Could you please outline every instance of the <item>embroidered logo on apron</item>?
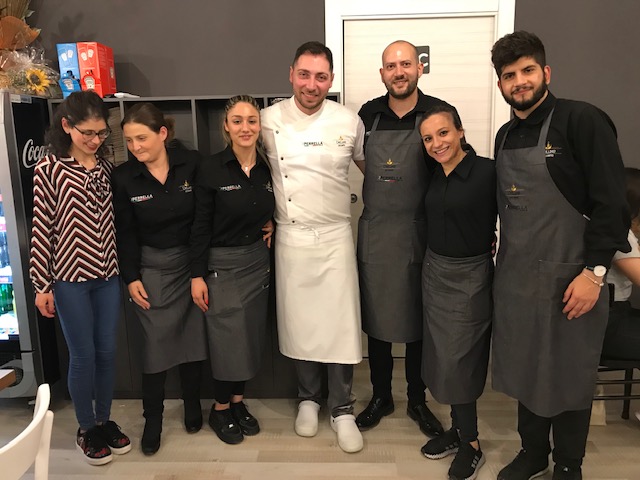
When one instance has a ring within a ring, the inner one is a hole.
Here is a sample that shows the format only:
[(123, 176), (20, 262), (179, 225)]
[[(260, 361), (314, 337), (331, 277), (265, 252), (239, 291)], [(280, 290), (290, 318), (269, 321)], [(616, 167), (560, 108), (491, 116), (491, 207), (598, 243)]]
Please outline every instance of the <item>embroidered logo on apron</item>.
[(559, 147), (554, 147), (548, 140), (545, 146), (545, 157), (548, 158), (553, 158), (557, 155), (563, 154), (559, 151), (563, 148)]
[(512, 203), (514, 202), (522, 202), (524, 193), (523, 189), (518, 187), (513, 183), (509, 188), (505, 190), (505, 195), (510, 203), (505, 204), (505, 209), (521, 211), (527, 211), (526, 205), (520, 205)]
[(381, 164), (381, 169), (382, 167), (383, 171), (388, 172), (395, 170), (397, 168), (398, 164), (394, 162), (390, 157), (387, 161)]

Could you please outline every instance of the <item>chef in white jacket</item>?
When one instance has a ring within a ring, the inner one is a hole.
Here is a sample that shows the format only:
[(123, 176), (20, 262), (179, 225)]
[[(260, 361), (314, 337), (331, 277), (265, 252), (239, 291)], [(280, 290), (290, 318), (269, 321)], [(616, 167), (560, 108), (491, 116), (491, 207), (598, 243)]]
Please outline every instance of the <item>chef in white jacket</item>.
[(262, 132), (271, 168), (276, 207), (277, 234), (275, 238), (276, 295), (280, 352), (295, 360), (300, 402), (294, 429), (299, 436), (310, 437), (317, 433), (321, 393), (322, 368), (327, 367), (329, 392), (327, 404), (331, 412), (331, 427), (336, 431), (340, 447), (348, 453), (362, 450), (363, 442), (353, 415), (353, 398), (351, 391), (354, 365), (361, 361), (361, 323), (357, 269), (350, 222), (350, 192), (348, 180), (348, 170), (352, 160), (364, 167), (364, 126), (358, 116), (342, 105), (325, 99), (333, 81), (333, 63), (331, 50), (319, 42), (307, 42), (298, 48), (289, 72), (294, 96), (262, 110)]

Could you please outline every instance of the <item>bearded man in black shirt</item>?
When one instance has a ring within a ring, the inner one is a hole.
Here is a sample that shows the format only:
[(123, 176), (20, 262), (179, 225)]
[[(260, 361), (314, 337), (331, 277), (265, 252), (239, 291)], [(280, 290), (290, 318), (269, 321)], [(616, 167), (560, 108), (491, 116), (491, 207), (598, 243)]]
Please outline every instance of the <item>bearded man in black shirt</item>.
[(522, 450), (512, 462), (500, 471), (497, 480), (527, 480), (542, 475), (547, 469), (551, 446), (549, 436), (553, 435), (554, 480), (582, 479), (581, 468), (589, 427), (591, 404), (608, 313), (608, 290), (601, 287), (615, 250), (629, 251), (627, 236), (629, 215), (625, 206), (623, 167), (613, 123), (605, 113), (588, 103), (555, 98), (548, 90), (552, 71), (546, 63), (544, 46), (538, 37), (528, 32), (515, 32), (500, 39), (492, 48), (492, 60), (502, 95), (513, 108), (514, 118), (499, 130), (495, 144), (500, 226), (500, 243), (495, 272), (492, 376), (494, 388), (518, 399), (518, 429), (522, 442)]

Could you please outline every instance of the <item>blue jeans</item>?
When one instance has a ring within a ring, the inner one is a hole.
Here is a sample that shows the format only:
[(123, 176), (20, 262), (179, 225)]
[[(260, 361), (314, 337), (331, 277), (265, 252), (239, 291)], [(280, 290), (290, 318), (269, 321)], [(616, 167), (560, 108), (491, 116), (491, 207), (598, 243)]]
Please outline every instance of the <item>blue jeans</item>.
[[(115, 380), (116, 335), (120, 313), (121, 290), (119, 276), (106, 279), (95, 279), (83, 282), (69, 282), (59, 281), (54, 284), (54, 300), (56, 309), (70, 354), (68, 377), (68, 387), (75, 409), (77, 420), (82, 431), (109, 420)], [(95, 414), (92, 401), (95, 393)]]

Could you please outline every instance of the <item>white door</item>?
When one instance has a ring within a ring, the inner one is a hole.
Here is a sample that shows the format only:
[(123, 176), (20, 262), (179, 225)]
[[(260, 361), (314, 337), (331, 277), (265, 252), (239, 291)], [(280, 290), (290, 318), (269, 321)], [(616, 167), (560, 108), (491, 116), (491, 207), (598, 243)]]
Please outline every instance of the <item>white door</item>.
[[(492, 141), (492, 115), (494, 74), (490, 60), (490, 52), (495, 37), (493, 16), (455, 16), (448, 17), (369, 19), (344, 20), (344, 91), (343, 96), (346, 106), (357, 112), (366, 101), (387, 93), (379, 73), (382, 52), (387, 45), (398, 39), (407, 40), (418, 47), (419, 52), (427, 52), (420, 56), (425, 66), (425, 72), (419, 80), (418, 86), (424, 93), (444, 100), (456, 107), (462, 119), (467, 141), (473, 146), (479, 155), (490, 156)], [(363, 207), (361, 197), (363, 175), (353, 167), (350, 173), (351, 190), (358, 198), (352, 205), (352, 224), (355, 231)]]
[[(386, 93), (386, 89), (380, 79), (381, 55), (386, 46), (396, 40), (407, 40), (418, 47), (419, 52), (428, 51), (428, 55), (421, 55), (420, 60), (426, 62), (425, 72), (417, 84), (423, 92), (446, 101), (458, 108), (465, 130), (467, 140), (481, 156), (492, 156), (494, 136), (498, 128), (509, 119), (509, 108), (502, 100), (496, 88), (496, 78), (490, 60), (491, 47), (497, 39), (513, 30), (515, 0), (450, 0), (446, 2), (431, 0), (396, 0), (392, 2), (325, 0), (325, 20), (327, 44), (334, 52), (334, 70), (336, 74), (332, 90), (340, 92), (346, 106), (356, 112), (367, 101)], [(363, 176), (355, 167), (350, 172), (351, 189), (356, 200), (352, 205), (352, 222), (354, 233), (363, 208), (361, 197)], [(394, 344), (393, 355), (403, 357), (404, 350)], [(366, 336), (363, 335), (363, 347), (366, 353)]]

